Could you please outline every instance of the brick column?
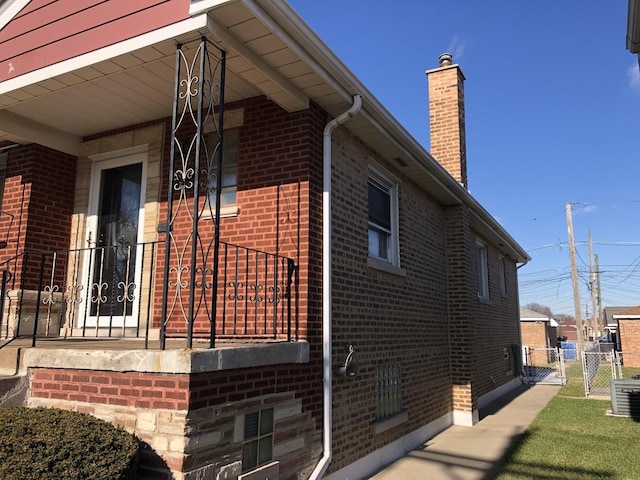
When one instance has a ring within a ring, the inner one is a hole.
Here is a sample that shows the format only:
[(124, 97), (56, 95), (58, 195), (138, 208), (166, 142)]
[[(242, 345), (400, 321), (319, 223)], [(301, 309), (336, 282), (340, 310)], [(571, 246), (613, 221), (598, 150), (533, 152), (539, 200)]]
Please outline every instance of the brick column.
[(477, 397), (474, 393), (474, 386), (472, 381), (474, 377), (474, 363), (476, 348), (473, 337), (474, 325), (472, 302), (477, 299), (477, 292), (473, 259), (474, 241), (470, 230), (468, 207), (461, 205), (448, 208), (446, 212), (446, 244), (449, 327), (449, 338), (451, 361), (451, 371), (454, 423), (466, 424), (470, 425), (477, 422)]

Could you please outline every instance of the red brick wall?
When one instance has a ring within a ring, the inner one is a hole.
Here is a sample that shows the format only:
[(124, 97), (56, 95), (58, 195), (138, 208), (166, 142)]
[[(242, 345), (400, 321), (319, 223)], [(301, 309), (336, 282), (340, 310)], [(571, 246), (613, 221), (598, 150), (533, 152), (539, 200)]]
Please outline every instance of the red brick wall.
[(636, 319), (618, 319), (618, 334), (620, 341), (620, 346), (623, 353), (624, 367), (640, 367), (640, 320)]
[[(481, 301), (476, 298), (473, 304), (472, 316), (474, 320), (474, 334), (472, 340), (475, 345), (476, 356), (469, 358), (474, 369), (474, 396), (479, 397), (507, 382), (511, 381), (518, 372), (514, 370), (508, 375), (504, 355), (506, 350), (512, 357), (511, 346), (515, 344), (520, 344), (519, 308), (517, 294), (517, 272), (515, 262), (505, 257), (506, 290), (507, 294), (503, 296), (500, 289), (499, 262), (500, 254), (495, 247), (487, 243), (487, 258), (489, 278), (489, 301)], [(474, 259), (474, 265), (471, 271), (474, 275), (477, 271)], [(477, 283), (473, 284), (477, 292)], [(513, 357), (510, 364), (513, 368)]]
[[(224, 106), (227, 111), (244, 108), (244, 123), (239, 128), (238, 177), (237, 203), (240, 211), (238, 216), (220, 219), (221, 240), (226, 242), (294, 258), (297, 268), (294, 281), (293, 316), (294, 338), (308, 339), (311, 352), (309, 365), (273, 367), (231, 373), (209, 374), (192, 378), (190, 408), (199, 409), (222, 402), (236, 401), (274, 392), (292, 391), (301, 400), (305, 412), (310, 414), (318, 429), (322, 425), (322, 281), (321, 277), (322, 211), (322, 131), (327, 120), (326, 115), (320, 108), (312, 104), (309, 110), (290, 114), (265, 98), (256, 98)], [(167, 218), (167, 193), (171, 128), (167, 128), (165, 143), (159, 222), (164, 223)], [(155, 318), (159, 319), (162, 297), (162, 268), (156, 272), (156, 288), (154, 298)], [(201, 236), (206, 243), (212, 238), (214, 224), (209, 220), (199, 224)], [(183, 221), (173, 232), (182, 242), (191, 230)], [(160, 234), (159, 265), (164, 265), (164, 234)], [(115, 134), (110, 131), (103, 136)]]
[[(26, 251), (40, 252), (68, 250), (69, 246), (77, 161), (75, 157), (52, 150), (37, 144), (9, 149), (2, 209), (15, 217), (8, 234), (6, 247), (0, 250), (0, 263)], [(0, 227), (9, 228), (8, 219), (4, 216)], [(34, 258), (33, 270), (38, 268), (38, 261)]]
[(149, 409), (187, 410), (189, 406), (190, 390), (190, 380), (188, 375), (147, 374), (141, 373), (121, 373), (85, 370), (60, 370), (35, 368), (31, 370), (31, 382), (30, 393), (31, 397), (81, 402), (97, 404), (126, 406)]
[[(176, 445), (187, 445), (187, 450), (183, 452), (172, 449), (160, 452), (167, 467), (177, 471), (186, 471), (207, 466), (213, 463), (222, 465), (241, 458), (241, 446), (233, 437), (234, 417), (259, 408), (282, 407), (288, 412), (277, 416), (274, 422), (274, 448), (288, 452), (273, 458), (280, 461), (280, 480), (296, 480), (301, 471), (310, 471), (320, 450), (320, 433), (310, 412), (304, 408), (298, 409), (299, 399), (316, 393), (317, 379), (310, 378), (306, 366), (283, 366), (194, 374), (159, 374), (35, 368), (31, 370), (30, 404), (54, 406), (107, 417), (106, 419), (124, 427), (152, 445), (156, 436), (168, 436), (177, 440)], [(154, 426), (153, 432), (141, 427), (135, 419), (150, 412), (161, 417), (181, 419), (181, 424), (170, 426)], [(153, 469), (151, 453), (148, 448), (143, 453), (143, 470)], [(200, 438), (206, 431), (225, 438), (203, 447), (212, 438)], [(192, 440), (182, 440), (183, 436)]]
[[(333, 196), (333, 363), (336, 367), (345, 361), (347, 345), (353, 345), (359, 369), (357, 377), (353, 381), (334, 376), (334, 458), (330, 467), (333, 472), (454, 410), (469, 413), (478, 408), (478, 397), (514, 379), (511, 345), (519, 344), (519, 325), (515, 261), (505, 258), (507, 294), (501, 295), (499, 281), (500, 252), (487, 241), (490, 299), (479, 301), (475, 248), (477, 236), (472, 227), (468, 210), (465, 206), (444, 207), (419, 188), (395, 166), (378, 157), (359, 141), (340, 129), (334, 133)], [(399, 179), (399, 233), (402, 274), (387, 273), (368, 266), (367, 168), (372, 161)], [(372, 432), (375, 421), (374, 375), (376, 367), (389, 364), (400, 365), (402, 370), (403, 392), (402, 407), (409, 419), (400, 425), (378, 434)], [(509, 358), (509, 375), (505, 359), (505, 350)]]
[[(447, 211), (447, 242), (451, 346), (454, 405), (455, 410), (470, 411), (477, 409), (477, 398), (510, 380), (512, 376), (507, 374), (505, 353), (511, 357), (511, 346), (519, 343), (518, 307), (517, 298), (517, 276), (515, 262), (505, 257), (507, 295), (502, 296), (499, 281), (499, 260), (500, 254), (496, 248), (487, 242), (489, 285), (489, 301), (477, 299), (478, 280), (474, 248), (476, 239), (469, 222), (468, 213), (464, 207), (450, 207)], [(450, 65), (428, 71), (431, 154), (458, 182), (467, 187), (467, 173), (464, 92), (464, 76), (457, 65)]]
[(177, 410), (194, 410), (246, 400), (259, 396), (276, 393), (295, 392), (297, 397), (307, 398), (317, 394), (317, 381), (310, 373), (307, 365), (284, 365), (265, 368), (256, 368), (196, 374), (160, 374), (36, 368), (32, 369), (30, 396), (34, 397), (83, 402), (98, 404)]
[[(224, 242), (292, 258), (297, 266), (294, 278), (293, 307), (294, 338), (307, 338), (311, 335), (309, 327), (319, 333), (321, 313), (321, 206), (322, 184), (322, 130), (326, 120), (324, 112), (314, 104), (306, 111), (289, 114), (274, 103), (262, 97), (226, 105), (225, 110), (243, 109), (243, 124), (237, 128), (239, 134), (237, 203), (240, 214), (220, 219), (220, 238)], [(191, 231), (190, 220), (183, 215), (174, 225), (173, 233), (180, 245)], [(213, 239), (214, 224), (209, 218), (199, 222), (199, 235), (206, 246)], [(162, 224), (167, 218), (167, 184), (165, 180), (161, 194), (159, 220)], [(171, 128), (167, 128), (166, 149), (162, 178), (167, 178)], [(160, 288), (156, 288), (155, 311), (160, 311), (162, 297)], [(159, 258), (164, 259), (164, 235), (160, 234)], [(198, 323), (204, 329), (208, 328), (204, 319)], [(317, 322), (311, 328), (307, 323), (307, 319)], [(171, 255), (173, 263), (177, 255), (172, 251)], [(191, 132), (185, 131), (181, 135), (189, 136)]]
[(529, 347), (529, 351), (530, 359), (535, 365), (539, 365), (547, 363), (548, 357), (546, 350), (547, 346), (547, 330), (545, 322), (521, 322), (522, 341), (522, 345)]
[[(434, 420), (451, 412), (451, 398), (447, 312), (445, 215), (441, 206), (390, 165), (384, 165), (400, 179), (399, 196), (399, 222), (401, 266), (406, 270), (406, 277), (367, 267), (368, 251), (367, 175), (371, 155), (380, 165), (385, 163), (358, 140), (341, 128), (333, 132), (332, 238), (333, 284), (333, 365), (337, 367), (346, 360), (346, 345), (353, 344), (359, 372), (352, 381), (336, 375), (333, 381), (333, 459), (329, 469), (333, 472)], [(372, 430), (375, 418), (375, 368), (387, 365), (400, 365), (403, 387), (402, 409), (408, 414), (408, 421), (401, 425), (377, 434)]]
[(477, 278), (474, 253), (475, 249), (475, 241), (470, 228), (468, 209), (464, 206), (454, 206), (446, 208), (446, 251), (447, 271), (446, 275), (448, 307), (448, 329), (450, 349), (451, 377), (453, 396), (453, 410), (471, 412), (477, 408), (477, 396), (473, 395), (472, 389), (474, 361), (478, 354), (474, 334), (473, 306), (477, 301)]
[(545, 322), (521, 322), (522, 340), (522, 345), (528, 346), (531, 348), (547, 348)]

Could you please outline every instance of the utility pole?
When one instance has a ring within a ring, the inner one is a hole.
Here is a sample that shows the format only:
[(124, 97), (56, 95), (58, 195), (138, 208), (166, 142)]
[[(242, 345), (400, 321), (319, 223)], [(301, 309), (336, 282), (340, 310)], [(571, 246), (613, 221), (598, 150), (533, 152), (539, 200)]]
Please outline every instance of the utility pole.
[(568, 231), (569, 248), (571, 267), (574, 302), (575, 317), (578, 347), (579, 351), (584, 348), (583, 328), (582, 314), (581, 311), (577, 270), (576, 261), (575, 243), (574, 238), (572, 218), (571, 202), (566, 202), (566, 211)]
[(590, 277), (590, 289), (592, 305), (592, 313), (591, 320), (592, 327), (594, 331), (594, 341), (602, 335), (603, 331), (599, 329), (599, 324), (597, 321), (596, 298), (596, 285), (594, 268), (593, 264), (593, 260), (592, 237), (589, 229), (588, 241), (589, 247), (589, 255)]
[(595, 254), (596, 269), (597, 289), (598, 314), (600, 325), (601, 333), (602, 331), (604, 334), (605, 328), (603, 310), (601, 294), (600, 272), (599, 261), (599, 255)]

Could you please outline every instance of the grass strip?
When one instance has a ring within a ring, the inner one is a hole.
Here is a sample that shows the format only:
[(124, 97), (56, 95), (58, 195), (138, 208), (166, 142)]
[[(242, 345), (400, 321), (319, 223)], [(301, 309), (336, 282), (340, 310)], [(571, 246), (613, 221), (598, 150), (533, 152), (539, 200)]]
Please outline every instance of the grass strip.
[(613, 480), (640, 479), (640, 471), (638, 465), (638, 441), (640, 437), (640, 424), (629, 418), (612, 417), (606, 415), (606, 411), (612, 407), (609, 401), (579, 399), (556, 396), (540, 413), (516, 445), (498, 472), (496, 480), (532, 479), (541, 480), (609, 479)]

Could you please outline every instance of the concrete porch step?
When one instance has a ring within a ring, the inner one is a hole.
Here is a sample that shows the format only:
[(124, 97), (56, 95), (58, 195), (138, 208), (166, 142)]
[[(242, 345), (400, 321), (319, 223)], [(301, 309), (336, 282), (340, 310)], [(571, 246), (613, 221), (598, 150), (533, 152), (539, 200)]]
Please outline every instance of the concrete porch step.
[(18, 342), (10, 340), (11, 341), (3, 341), (0, 345), (0, 376), (14, 376), (21, 373), (23, 374), (27, 371), (22, 365), (21, 358), (22, 360), (22, 354), (25, 348), (28, 348), (27, 343), (23, 341)]

